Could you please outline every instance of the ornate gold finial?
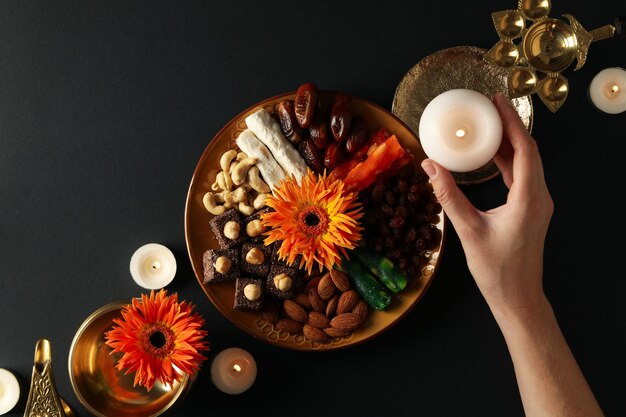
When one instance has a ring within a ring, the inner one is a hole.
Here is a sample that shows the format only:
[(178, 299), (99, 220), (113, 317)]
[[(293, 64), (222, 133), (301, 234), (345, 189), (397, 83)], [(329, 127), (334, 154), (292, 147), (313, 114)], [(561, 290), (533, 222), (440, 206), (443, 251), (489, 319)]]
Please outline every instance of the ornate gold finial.
[(551, 7), (551, 0), (518, 0), (518, 10), (497, 11), (492, 14), (492, 19), (500, 40), (484, 55), (486, 61), (509, 70), (508, 87), (510, 98), (516, 98), (536, 93), (551, 111), (555, 112), (562, 106), (568, 95), (569, 89), (567, 80), (560, 73), (572, 64), (575, 59), (577, 63), (575, 70), (580, 69), (585, 63), (590, 45), (594, 41), (613, 37), (617, 28), (612, 25), (607, 25), (590, 32), (586, 31), (574, 17), (568, 14), (564, 15), (568, 22), (548, 17)]

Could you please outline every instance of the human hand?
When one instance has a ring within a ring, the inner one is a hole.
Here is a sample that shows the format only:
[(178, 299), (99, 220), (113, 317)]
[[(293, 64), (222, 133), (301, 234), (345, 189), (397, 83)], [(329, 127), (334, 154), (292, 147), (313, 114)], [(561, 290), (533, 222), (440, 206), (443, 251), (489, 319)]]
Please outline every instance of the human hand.
[(459, 237), (466, 255), (468, 266), (481, 292), (491, 308), (517, 309), (535, 306), (544, 299), (542, 284), (544, 241), (553, 211), (553, 203), (545, 182), (541, 158), (535, 141), (526, 130), (517, 113), (504, 96), (497, 94), (494, 101), (502, 120), (505, 134), (500, 148), (494, 159), (509, 190), (506, 203), (499, 207), (483, 212), (475, 208), (458, 187), (451, 173), (430, 159), (423, 160), (422, 167), (429, 176), (435, 195), (452, 223)]

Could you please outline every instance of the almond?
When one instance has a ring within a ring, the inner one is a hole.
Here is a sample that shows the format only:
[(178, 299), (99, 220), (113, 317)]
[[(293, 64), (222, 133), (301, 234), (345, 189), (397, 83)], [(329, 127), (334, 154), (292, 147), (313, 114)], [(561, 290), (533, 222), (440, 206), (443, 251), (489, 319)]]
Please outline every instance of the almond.
[(302, 330), (305, 338), (315, 342), (321, 342), (319, 343), (327, 342), (329, 339), (328, 335), (322, 330), (312, 326), (305, 324)]
[(369, 308), (367, 304), (364, 300), (360, 300), (355, 306), (352, 310), (352, 313), (354, 313), (358, 315), (362, 324), (367, 319)]
[(350, 334), (351, 333), (350, 331), (342, 330), (338, 329), (334, 327), (329, 327), (322, 330), (329, 336), (333, 338), (338, 337), (344, 337)]
[(326, 304), (323, 299), (319, 296), (318, 291), (316, 288), (311, 288), (309, 292), (309, 300), (312, 308), (316, 311), (322, 313), (320, 312), (325, 312), (326, 308)]
[(326, 306), (326, 310), (325, 313), (327, 317), (330, 317), (334, 315), (336, 311), (340, 295), (339, 294), (335, 294), (328, 302)]
[(275, 325), (278, 330), (296, 334), (301, 333), (303, 328), (303, 323), (294, 320), (290, 318), (284, 318), (279, 320)]
[(330, 277), (330, 273), (327, 273), (321, 278), (318, 284), (317, 290), (320, 297), (324, 300), (328, 300), (335, 294), (336, 288), (331, 278)]
[(308, 294), (311, 288), (317, 288), (318, 284), (321, 279), (321, 275), (319, 275), (309, 279), (309, 280), (306, 284), (304, 291), (305, 294)]
[(350, 283), (348, 278), (346, 274), (333, 268), (330, 272), (330, 276), (334, 284), (339, 291), (344, 292), (350, 289)]
[(309, 299), (308, 295), (305, 293), (298, 293), (291, 299), (300, 305), (305, 309), (309, 310), (312, 308)]
[(340, 330), (352, 331), (359, 327), (361, 323), (360, 316), (354, 313), (345, 313), (335, 316), (331, 321), (331, 326)]
[(323, 329), (329, 326), (330, 324), (330, 319), (320, 312), (312, 311), (310, 313), (309, 311), (309, 316), (307, 324), (314, 327), (321, 329)]
[(358, 302), (360, 300), (359, 295), (354, 289), (342, 293), (339, 299), (336, 311), (338, 315), (345, 313), (351, 312)]
[(308, 321), (308, 315), (304, 309), (304, 308), (294, 301), (288, 299), (283, 301), (283, 306), (284, 310), (287, 315), (294, 320), (304, 323)]

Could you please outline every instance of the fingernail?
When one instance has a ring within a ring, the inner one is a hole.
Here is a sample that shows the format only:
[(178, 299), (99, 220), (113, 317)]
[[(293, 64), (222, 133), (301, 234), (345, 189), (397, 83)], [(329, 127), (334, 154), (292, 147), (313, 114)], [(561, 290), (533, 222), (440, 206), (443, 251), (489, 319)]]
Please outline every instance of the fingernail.
[(422, 167), (428, 176), (430, 180), (432, 180), (436, 178), (437, 172), (435, 165), (430, 161), (428, 160), (424, 160), (421, 164)]

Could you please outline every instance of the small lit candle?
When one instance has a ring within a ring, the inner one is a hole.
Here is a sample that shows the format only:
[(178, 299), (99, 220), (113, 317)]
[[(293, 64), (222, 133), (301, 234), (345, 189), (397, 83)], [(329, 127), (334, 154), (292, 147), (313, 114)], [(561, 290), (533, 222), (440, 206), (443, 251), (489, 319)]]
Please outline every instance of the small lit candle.
[(611, 114), (618, 114), (626, 111), (626, 70), (616, 67), (605, 69), (599, 72), (592, 80), (589, 87), (589, 96), (593, 104), (601, 111)]
[(454, 89), (443, 93), (434, 98), (425, 108), (420, 119), (419, 130), (420, 141), (423, 149), (427, 156), (450, 171), (461, 172), (468, 172), (480, 168), (491, 160), (496, 153), (501, 143), (502, 137), (502, 123), (496, 108), (490, 99), (476, 91), (464, 89)]
[(130, 271), (131, 275), (137, 284), (146, 289), (160, 289), (172, 282), (176, 272), (176, 260), (172, 252), (166, 247), (162, 245), (154, 243), (150, 243), (141, 247), (132, 255), (130, 263)]
[(257, 374), (257, 368), (255, 360), (249, 352), (239, 348), (228, 348), (216, 355), (211, 365), (211, 378), (215, 386), (221, 391), (228, 394), (239, 394), (245, 391), (251, 387), (255, 381)]
[(14, 408), (19, 400), (20, 394), (20, 388), (19, 383), (14, 374), (7, 370), (0, 368), (0, 415), (6, 414)]

